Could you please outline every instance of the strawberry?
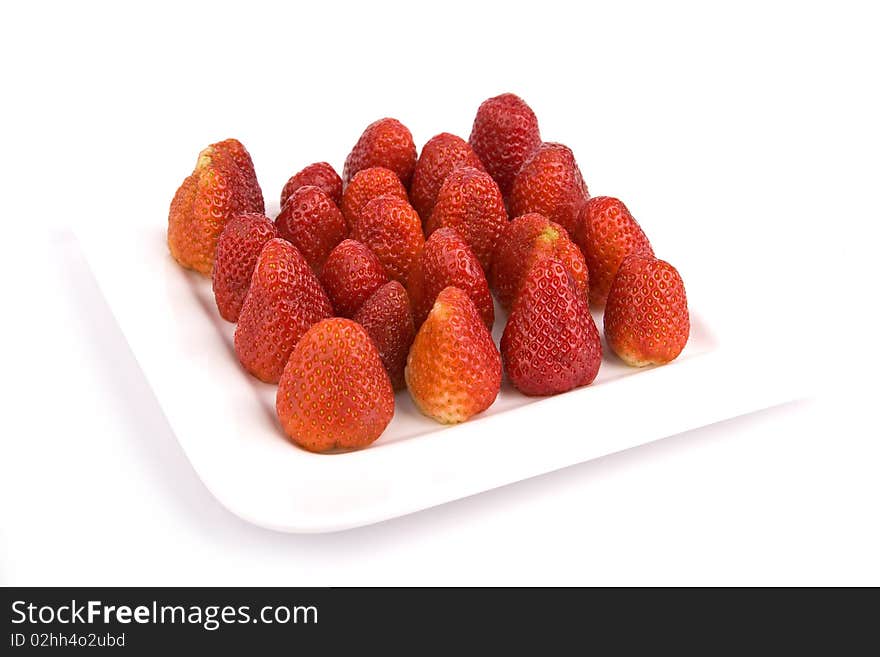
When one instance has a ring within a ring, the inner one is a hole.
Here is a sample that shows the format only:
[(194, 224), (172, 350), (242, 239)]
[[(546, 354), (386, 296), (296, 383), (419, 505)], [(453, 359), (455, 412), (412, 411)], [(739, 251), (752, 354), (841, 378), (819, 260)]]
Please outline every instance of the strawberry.
[(239, 172), (241, 185), (246, 189), (245, 193), (248, 208), (253, 212), (266, 213), (262, 191), (258, 182), (252, 158), (241, 142), (235, 139), (228, 139), (211, 145), (208, 149), (213, 149), (232, 159)]
[(662, 365), (675, 359), (686, 345), (689, 335), (690, 323), (685, 288), (679, 273), (672, 265), (651, 255), (636, 254), (625, 257), (617, 270), (608, 295), (604, 315), (604, 333), (609, 346), (627, 364), (637, 367), (653, 364)]
[(513, 385), (526, 395), (535, 396), (556, 394), (591, 383), (597, 375), (601, 360), (601, 344), (599, 334), (589, 310), (587, 299), (558, 258), (550, 256), (537, 260), (527, 275), (515, 301), (501, 340), (501, 351), (508, 377)]
[(463, 166), (484, 170), (482, 163), (469, 144), (459, 137), (449, 133), (441, 133), (430, 139), (424, 146), (415, 167), (409, 192), (412, 204), (425, 224), (431, 213), (440, 188), (446, 177), (456, 168)]
[(433, 307), (418, 332), (409, 353), (405, 374), (406, 383), (417, 408), (424, 414), (440, 422), (449, 424), (461, 422), (487, 409), (494, 401), (499, 393), (501, 381), (501, 358), (490, 334), (468, 294), (455, 287), (447, 287), (438, 295)]
[(376, 347), (362, 326), (348, 319), (330, 318), (318, 322), (309, 328), (293, 348), (280, 380), (276, 396), (276, 412), (283, 429), (293, 442), (309, 451), (323, 452), (333, 449), (353, 449), (368, 446), (381, 435), (394, 413), (394, 394)]
[(337, 316), (351, 318), (368, 298), (389, 280), (384, 268), (373, 252), (363, 244), (351, 239), (346, 239), (334, 248), (325, 262), (320, 279)]
[(490, 271), (492, 255), (498, 238), (508, 219), (501, 194), (495, 181), (484, 171), (468, 167), (460, 167), (449, 174), (440, 189), (432, 212), (427, 225), (427, 235), (444, 226), (454, 228), (471, 248), (485, 271)]
[(540, 145), (526, 161), (515, 177), (508, 201), (511, 214), (515, 216), (532, 212), (538, 212), (564, 227), (570, 234), (574, 233), (577, 227), (579, 213), (589, 198), (588, 190), (571, 150), (562, 144), (548, 142)]
[(440, 228), (431, 234), (409, 276), (408, 285), (416, 327), (421, 326), (431, 309), (440, 291), (449, 286), (454, 286), (464, 291), (470, 296), (487, 328), (491, 329), (494, 322), (494, 305), (484, 273), (475, 255), (453, 228)]
[(295, 247), (283, 239), (271, 239), (263, 248), (251, 279), (251, 284), (240, 314), (234, 340), (236, 354), (245, 369), (258, 378), (269, 383), (278, 382), (291, 351), (299, 339), (312, 324), (332, 314), (332, 309), (324, 291), (308, 264)]
[(212, 274), (212, 283), (215, 299), (220, 315), (229, 322), (237, 322), (246, 295), (250, 286), (252, 274), (265, 243), (278, 236), (275, 226), (264, 214), (246, 213), (233, 216), (227, 223), (219, 239)]
[(280, 206), (283, 207), (290, 196), (296, 189), (308, 185), (313, 185), (322, 189), (338, 207), (341, 203), (342, 195), (342, 179), (331, 165), (326, 162), (317, 162), (306, 167), (290, 178), (284, 186), (281, 193)]
[(526, 160), (541, 142), (537, 118), (529, 106), (519, 97), (509, 92), (486, 100), (480, 106), (476, 115), (469, 140), (471, 146), (499, 187), (505, 198), (509, 195), (515, 175)]
[(382, 167), (372, 167), (358, 172), (347, 185), (343, 194), (341, 209), (350, 229), (354, 223), (361, 209), (370, 201), (380, 196), (393, 195), (404, 200), (408, 200), (407, 192), (395, 173)]
[(584, 295), (588, 294), (589, 282), (588, 271), (582, 253), (576, 244), (572, 242), (564, 228), (538, 213), (530, 213), (513, 219), (505, 228), (500, 237), (494, 253), (491, 280), (499, 301), (504, 308), (509, 309), (515, 299), (524, 278), (534, 263), (536, 259), (552, 255), (559, 259)]
[(398, 281), (389, 281), (369, 297), (355, 314), (353, 320), (363, 326), (376, 345), (383, 364), (389, 376), (392, 386), (395, 390), (404, 388), (404, 371), (409, 350), (415, 336), (415, 331), (409, 298), (406, 291)]
[(645, 234), (625, 205), (618, 199), (611, 197), (596, 197), (589, 200), (580, 215), (578, 229), (574, 235), (584, 254), (590, 274), (590, 302), (597, 307), (604, 306), (611, 285), (620, 263), (627, 255), (634, 254), (654, 255), (653, 250)]
[(207, 275), (212, 271), (217, 241), (231, 215), (247, 212), (264, 213), (264, 206), (252, 165), (248, 171), (241, 170), (239, 162), (244, 166), (250, 162), (250, 157), (237, 140), (227, 140), (209, 146), (200, 153), (193, 173), (185, 179), (173, 198), (169, 212), (167, 240), (171, 254), (180, 265)]
[(404, 187), (408, 188), (416, 162), (416, 150), (411, 133), (402, 123), (392, 118), (384, 118), (374, 122), (367, 127), (347, 157), (344, 165), (343, 178), (347, 184), (355, 174), (364, 169), (378, 166), (387, 168), (397, 174)]
[(327, 257), (334, 247), (347, 236), (347, 226), (341, 212), (328, 194), (318, 187), (308, 185), (299, 188), (294, 191), (275, 220), (279, 235), (293, 244), (300, 252), (316, 273), (320, 272)]
[(396, 196), (385, 195), (374, 199), (362, 208), (351, 228), (351, 237), (367, 246), (377, 257), (390, 277), (402, 283), (406, 282), (409, 272), (424, 244), (424, 237), (419, 216), (407, 201)]

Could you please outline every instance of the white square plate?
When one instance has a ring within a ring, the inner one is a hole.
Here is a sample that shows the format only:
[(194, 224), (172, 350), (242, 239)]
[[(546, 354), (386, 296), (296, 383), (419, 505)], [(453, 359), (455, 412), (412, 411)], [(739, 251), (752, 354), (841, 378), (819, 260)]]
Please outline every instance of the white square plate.
[[(244, 373), (231, 347), (234, 326), (219, 318), (208, 279), (177, 267), (166, 250), (164, 216), (151, 223), (79, 228), (78, 237), (103, 293), (193, 467), (209, 490), (233, 513), (260, 526), (288, 532), (324, 532), (364, 525), (423, 509), (795, 398), (791, 373), (784, 367), (760, 368), (762, 360), (752, 347), (737, 350), (735, 335), (720, 341), (701, 315), (699, 301), (691, 297), (692, 329), (689, 343), (680, 357), (668, 366), (638, 370), (625, 366), (607, 350), (596, 381), (590, 386), (551, 398), (527, 398), (505, 383), (497, 400), (487, 412), (461, 425), (445, 427), (418, 414), (405, 390), (397, 394), (395, 416), (381, 438), (366, 450), (323, 456), (306, 452), (287, 441), (274, 415), (275, 386), (264, 384)], [(494, 337), (499, 340), (505, 317), (497, 314)], [(601, 315), (595, 317), (601, 333)]]

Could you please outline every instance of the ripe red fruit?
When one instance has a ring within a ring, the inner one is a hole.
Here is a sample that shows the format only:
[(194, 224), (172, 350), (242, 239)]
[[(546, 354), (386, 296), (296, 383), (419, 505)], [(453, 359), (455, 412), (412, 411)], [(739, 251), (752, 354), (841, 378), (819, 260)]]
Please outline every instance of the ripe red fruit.
[(625, 257), (632, 254), (654, 255), (653, 250), (645, 234), (625, 205), (618, 199), (611, 197), (596, 197), (589, 200), (580, 215), (578, 231), (574, 235), (584, 255), (590, 274), (590, 303), (600, 308), (605, 304), (611, 284), (620, 264)]
[(415, 329), (408, 295), (402, 285), (396, 281), (390, 281), (381, 287), (367, 299), (355, 314), (353, 320), (362, 325), (375, 343), (394, 390), (401, 389), (405, 386), (404, 373), (407, 356), (415, 335)]
[(243, 304), (235, 334), (235, 351), (244, 368), (259, 379), (269, 383), (278, 381), (292, 349), (299, 339), (312, 324), (332, 314), (332, 309), (323, 289), (306, 261), (293, 245), (282, 239), (271, 239), (263, 248), (252, 276), (250, 289)]
[(409, 186), (415, 165), (417, 152), (410, 131), (396, 119), (384, 118), (374, 122), (367, 127), (345, 160), (343, 176), (345, 182), (349, 182), (355, 174), (364, 169), (377, 166), (389, 169), (396, 173), (405, 188)]
[(494, 322), (494, 305), (484, 273), (475, 255), (453, 228), (440, 228), (431, 234), (410, 274), (407, 287), (412, 304), (415, 323), (417, 327), (421, 326), (433, 306), (438, 294), (446, 287), (453, 286), (466, 292), (474, 303), (483, 321), (490, 330)]
[(536, 396), (557, 394), (591, 383), (597, 375), (601, 361), (601, 341), (585, 297), (556, 256), (550, 256), (537, 261), (527, 275), (514, 304), (501, 340), (501, 351), (508, 377), (513, 385), (526, 395)]
[(289, 179), (282, 190), (280, 204), (282, 208), (290, 196), (297, 189), (307, 185), (311, 185), (321, 188), (332, 200), (338, 207), (341, 203), (343, 187), (341, 178), (330, 164), (326, 162), (319, 162), (307, 166)]
[(431, 138), (424, 146), (415, 167), (409, 192), (412, 204), (425, 224), (429, 218), (439, 191), (446, 177), (455, 169), (461, 166), (467, 166), (481, 170), (485, 169), (479, 158), (468, 143), (459, 137), (449, 133), (441, 133)]
[(234, 215), (227, 223), (218, 241), (212, 276), (212, 285), (216, 303), (221, 317), (231, 322), (237, 321), (245, 298), (250, 286), (252, 274), (264, 245), (270, 240), (278, 236), (275, 226), (265, 215), (253, 213)]
[(508, 201), (511, 213), (515, 216), (532, 212), (538, 212), (562, 226), (570, 233), (574, 233), (577, 227), (578, 217), (589, 196), (588, 190), (571, 150), (562, 144), (548, 142), (540, 145), (525, 162), (515, 178)]
[(489, 173), (495, 180), (505, 198), (509, 195), (515, 176), (525, 161), (541, 142), (537, 118), (529, 106), (519, 97), (509, 92), (485, 101), (480, 105), (475, 118), (469, 142)]
[(393, 279), (405, 284), (410, 271), (425, 242), (420, 221), (417, 213), (406, 200), (393, 196), (381, 196), (367, 203), (361, 210), (351, 228), (351, 237), (370, 248), (382, 264), (387, 274)]
[(676, 358), (686, 345), (689, 335), (690, 323), (684, 284), (677, 270), (668, 263), (648, 255), (630, 255), (620, 264), (610, 289), (604, 314), (604, 330), (607, 343), (618, 356), (629, 365), (639, 367), (651, 364), (665, 364)]
[(316, 186), (307, 185), (299, 188), (294, 191), (274, 221), (280, 237), (289, 241), (297, 248), (316, 273), (320, 272), (327, 257), (334, 247), (347, 236), (347, 226), (342, 214), (329, 195)]
[(485, 272), (490, 271), (492, 256), (498, 238), (508, 219), (501, 194), (495, 181), (484, 171), (468, 167), (460, 167), (449, 174), (440, 189), (430, 218), (427, 225), (427, 235), (444, 226), (454, 228), (470, 247), (479, 260)]
[(504, 308), (509, 309), (517, 295), (523, 280), (537, 259), (552, 255), (557, 257), (572, 277), (577, 287), (587, 297), (589, 286), (589, 279), (587, 267), (583, 256), (577, 245), (572, 242), (564, 228), (538, 213), (531, 213), (514, 218), (505, 228), (500, 237), (494, 253), (491, 280), (499, 301)]
[(384, 268), (374, 253), (363, 244), (351, 239), (346, 239), (334, 248), (326, 260), (320, 278), (337, 316), (351, 318), (368, 298), (389, 280)]
[(350, 229), (354, 224), (361, 209), (370, 201), (381, 196), (389, 195), (408, 200), (407, 192), (397, 175), (388, 169), (381, 167), (372, 167), (358, 172), (347, 185), (343, 194), (341, 209)]
[(430, 313), (418, 332), (409, 353), (405, 374), (408, 389), (418, 409), (424, 414), (440, 422), (449, 424), (461, 422), (487, 409), (494, 401), (500, 389), (501, 379), (501, 358), (489, 332), (467, 293), (455, 287), (446, 287), (438, 296)]
[(235, 140), (227, 140), (209, 146), (200, 152), (194, 171), (183, 182), (173, 198), (169, 212), (167, 240), (171, 254), (180, 265), (207, 275), (211, 273), (218, 239), (230, 217), (247, 212), (264, 213), (264, 205), (249, 156), (240, 143)]
[(209, 147), (232, 159), (239, 173), (239, 183), (244, 187), (247, 207), (253, 212), (265, 213), (264, 198), (256, 174), (252, 159), (250, 155), (241, 142), (235, 139), (226, 139)]
[(300, 339), (293, 350), (282, 374), (276, 397), (276, 412), (282, 427), (293, 442), (310, 451), (322, 452), (337, 448), (348, 449), (366, 447), (381, 435), (394, 414), (394, 398), (393, 391), (375, 345), (362, 326), (348, 319), (332, 318), (315, 323)]

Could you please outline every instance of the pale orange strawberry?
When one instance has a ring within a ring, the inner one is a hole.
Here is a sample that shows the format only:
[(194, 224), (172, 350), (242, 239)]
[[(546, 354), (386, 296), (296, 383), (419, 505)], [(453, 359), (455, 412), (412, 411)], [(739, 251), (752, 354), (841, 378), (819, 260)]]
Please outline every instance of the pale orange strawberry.
[(455, 287), (446, 287), (438, 296), (430, 313), (418, 332), (409, 353), (405, 374), (407, 386), (415, 404), (422, 413), (442, 423), (451, 424), (461, 422), (487, 409), (494, 401), (499, 393), (501, 381), (501, 358), (489, 332), (467, 293)]
[(265, 210), (262, 197), (249, 155), (238, 140), (226, 140), (209, 146), (200, 152), (194, 171), (183, 182), (173, 198), (169, 212), (167, 241), (171, 254), (180, 265), (209, 276), (212, 271), (217, 242), (228, 220), (234, 215), (247, 212), (263, 214)]

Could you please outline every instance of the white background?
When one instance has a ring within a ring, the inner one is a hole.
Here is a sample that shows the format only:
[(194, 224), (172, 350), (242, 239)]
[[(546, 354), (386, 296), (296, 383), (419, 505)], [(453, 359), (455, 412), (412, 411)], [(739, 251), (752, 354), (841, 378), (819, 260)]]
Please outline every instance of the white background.
[[(880, 584), (878, 511), (880, 454), (876, 416), (878, 174), (877, 21), (870, 4), (740, 3), (727, 9), (694, 5), (542, 3), (418, 3), (303, 6), (207, 3), (190, 7), (36, 4), (0, 10), (3, 242), (3, 393), (0, 465), (0, 582), (8, 584), (240, 584), (275, 585), (396, 584)], [(564, 141), (574, 149), (592, 193), (623, 197), (646, 229), (659, 255), (677, 264), (690, 287), (715, 294), (729, 313), (748, 318), (756, 336), (797, 352), (810, 373), (815, 394), (805, 400), (699, 430), (380, 525), (330, 535), (288, 536), (248, 526), (215, 503), (185, 460), (91, 275), (71, 228), (82, 222), (120, 222), (147, 212), (164, 222), (169, 200), (203, 145), (233, 135), (251, 150), (266, 197), (276, 196), (287, 176), (309, 163), (326, 158), (338, 167), (365, 124), (384, 115), (396, 116), (411, 128), (418, 145), (444, 129), (467, 137), (478, 102), (508, 89), (521, 95), (536, 109), (545, 139)]]

